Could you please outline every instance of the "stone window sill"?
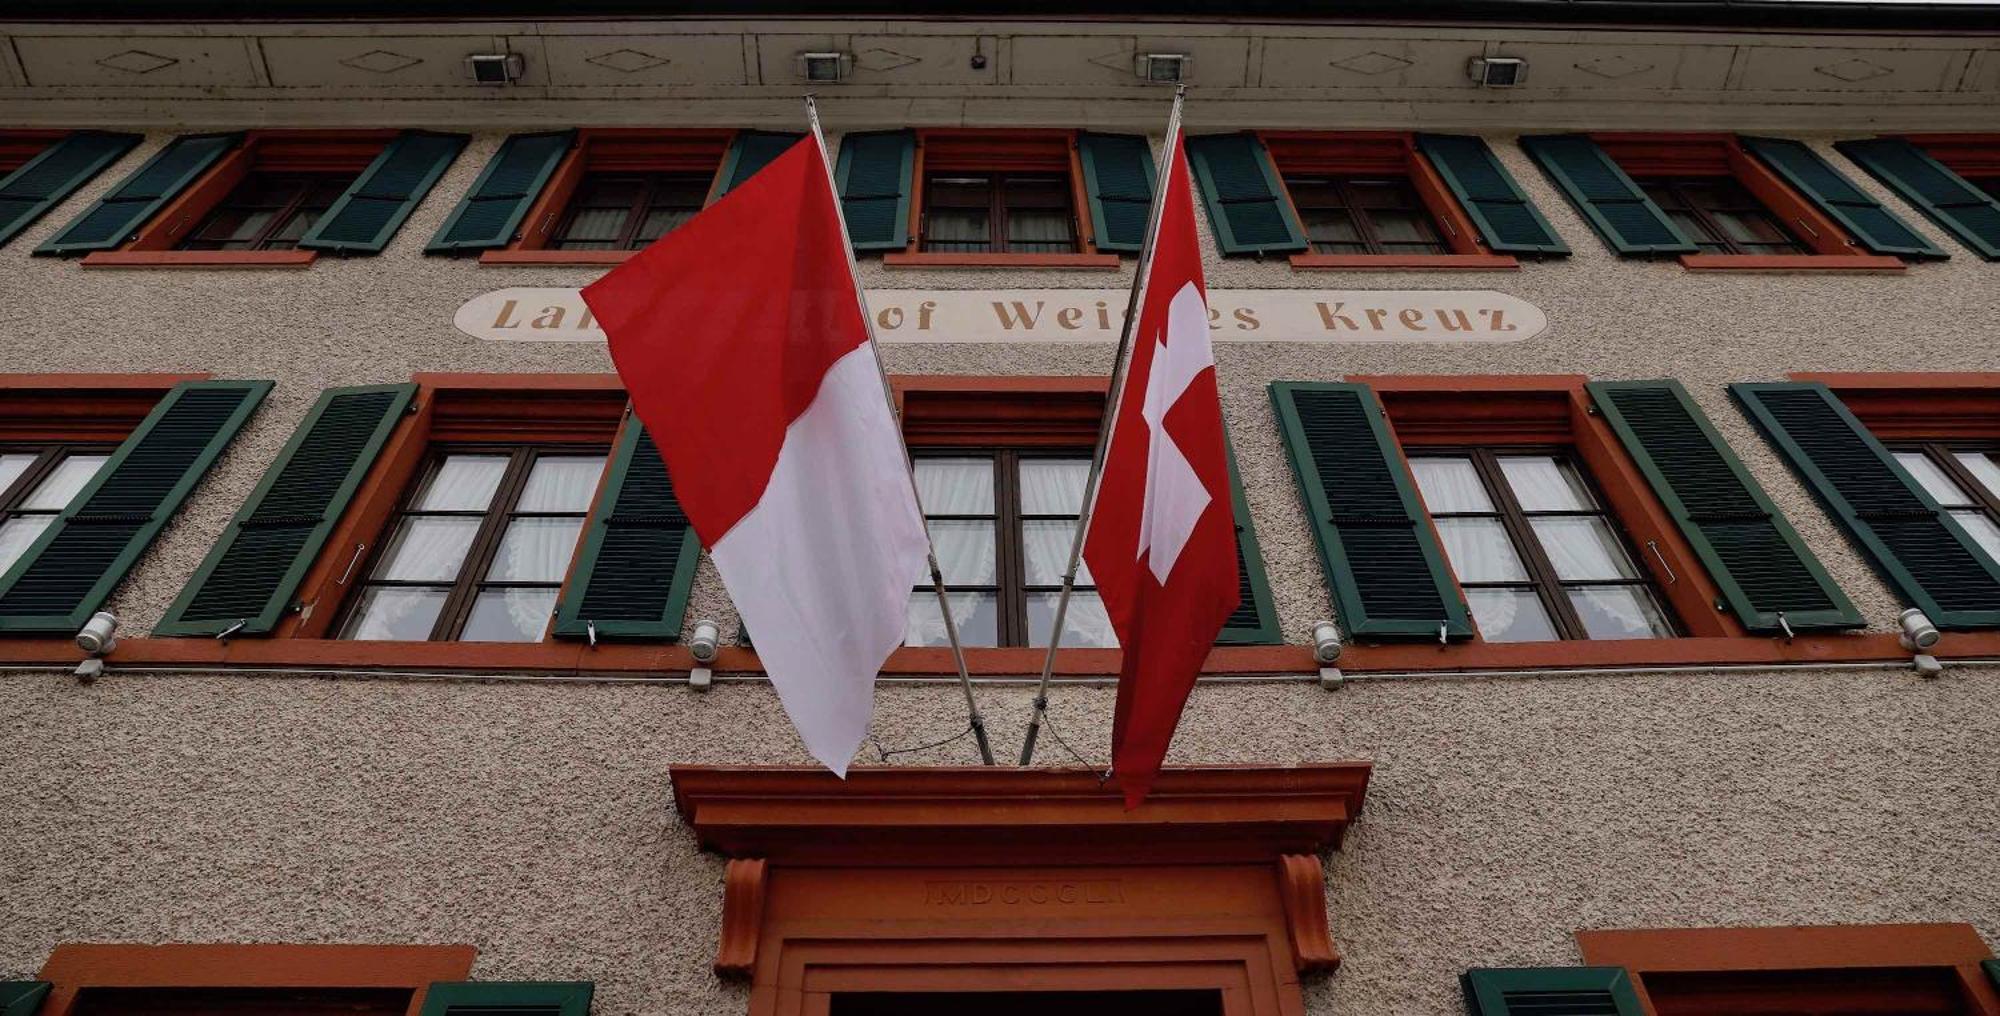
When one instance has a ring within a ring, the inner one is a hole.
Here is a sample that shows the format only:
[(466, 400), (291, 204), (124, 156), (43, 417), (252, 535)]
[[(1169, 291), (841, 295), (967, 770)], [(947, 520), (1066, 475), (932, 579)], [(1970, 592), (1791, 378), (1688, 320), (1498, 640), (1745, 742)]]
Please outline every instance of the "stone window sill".
[(1122, 260), (1115, 254), (1074, 253), (1066, 254), (977, 254), (904, 251), (887, 253), (883, 257), (884, 267), (915, 268), (1018, 268), (1092, 269), (1117, 270)]
[(1519, 260), (1510, 255), (1478, 254), (1411, 255), (1369, 255), (1295, 254), (1290, 256), (1290, 265), (1296, 270), (1405, 271), (1519, 271)]
[(520, 250), (509, 249), (485, 251), (478, 260), (481, 265), (526, 266), (596, 265), (613, 266), (623, 263), (640, 252), (635, 250)]
[(197, 268), (233, 267), (244, 268), (308, 268), (318, 259), (318, 252), (310, 250), (266, 251), (199, 251), (165, 250), (161, 251), (102, 251), (89, 254), (79, 263), (85, 268), (160, 268), (164, 267)]
[(1683, 266), (1692, 271), (1809, 272), (1831, 271), (1900, 274), (1907, 270), (1905, 263), (1896, 257), (1875, 255), (1743, 255), (1689, 254), (1679, 257)]

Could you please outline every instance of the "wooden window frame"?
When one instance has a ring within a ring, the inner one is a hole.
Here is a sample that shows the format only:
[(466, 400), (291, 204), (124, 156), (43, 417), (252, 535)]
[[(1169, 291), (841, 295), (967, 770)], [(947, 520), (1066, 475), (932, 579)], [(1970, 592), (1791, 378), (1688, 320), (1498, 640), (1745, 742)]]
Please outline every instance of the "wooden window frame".
[(573, 142), (525, 213), (519, 235), (505, 247), (480, 253), (481, 265), (618, 265), (636, 255), (639, 250), (561, 250), (554, 247), (561, 225), (568, 220), (570, 202), (588, 174), (614, 172), (709, 172), (712, 177), (704, 208), (716, 202), (723, 188), (721, 173), (731, 146), (741, 132), (733, 129), (690, 129), (586, 128), (577, 130)]
[(1975, 444), (2000, 444), (2000, 372), (1792, 372), (1785, 376), (1790, 381), (1825, 384), (1878, 439), (1888, 444), (1925, 442)]
[(1792, 927), (1578, 930), (1574, 935), (1587, 965), (1623, 967), (1628, 971), (1646, 1016), (1657, 1012), (1646, 982), (1649, 975), (1828, 971), (1880, 968), (1916, 968), (1952, 971), (1970, 1016), (2000, 1016), (2000, 993), (1980, 964), (1993, 955), (1971, 924), (1953, 923)]
[(1755, 197), (1810, 253), (1775, 255), (1694, 253), (1678, 255), (1681, 264), (1691, 271), (1843, 271), (1903, 273), (1908, 266), (1898, 257), (1865, 253), (1855, 239), (1815, 204), (1795, 191), (1776, 173), (1746, 149), (1737, 134), (1717, 132), (1597, 132), (1586, 135), (1621, 169), (1635, 179), (1651, 176), (1680, 177), (1732, 177)]
[[(1716, 210), (1689, 193), (1689, 183), (1710, 179), (1734, 181), (1734, 177), (1676, 177), (1648, 177), (1635, 180), (1643, 193), (1650, 186), (1669, 191), (1678, 203), (1678, 207), (1659, 206), (1671, 217), (1674, 211), (1684, 212), (1698, 221), (1712, 239), (1706, 242), (1726, 248), (1720, 253), (1732, 256), (1781, 256), (1739, 249), (1740, 242), (1730, 237), (1727, 230), (1716, 218)], [(1755, 210), (1767, 217), (1783, 237), (1782, 243), (1796, 248), (1805, 244), (1751, 194), (1751, 201), (1757, 205)], [(1691, 238), (1698, 247), (1704, 243), (1703, 239)], [(1780, 252), (1785, 255), (1797, 252)]]
[(1278, 187), (1294, 218), (1303, 227), (1304, 220), (1284, 180), (1285, 174), (1403, 178), (1412, 186), (1450, 254), (1318, 254), (1310, 252), (1289, 255), (1290, 266), (1298, 270), (1425, 270), (1518, 271), (1520, 261), (1512, 255), (1492, 253), (1478, 228), (1417, 144), (1412, 132), (1365, 132), (1257, 131), (1256, 136), (1269, 155), (1278, 179)]
[(473, 945), (205, 944), (128, 945), (124, 944), (63, 944), (56, 947), (37, 976), (52, 985), (39, 1016), (70, 1016), (80, 992), (89, 988), (134, 987), (313, 988), (386, 988), (411, 990), (407, 1016), (420, 1016), (428, 986), (435, 981), (462, 981), (469, 977), (477, 949)]
[[(1065, 254), (1078, 252), (1036, 252), (1011, 250), (1011, 225), (1012, 210), (1007, 199), (1008, 184), (1019, 182), (1038, 182), (1058, 185), (1065, 195), (1064, 211), (1069, 215), (1072, 232), (1072, 246), (1076, 245), (1081, 235), (1078, 210), (1074, 203), (1073, 182), (1064, 171), (1034, 173), (1011, 170), (980, 170), (977, 175), (986, 180), (989, 193), (986, 208), (989, 218), (988, 243), (998, 249), (984, 252), (946, 252), (930, 251), (926, 253), (995, 254)], [(934, 170), (932, 174), (918, 179), (914, 183), (923, 196), (917, 203), (921, 206), (935, 204), (936, 196), (930, 192), (941, 174), (969, 171)], [(919, 215), (915, 239), (920, 251), (929, 244), (974, 241), (937, 241), (929, 236), (927, 215)]]
[[(1948, 133), (1915, 133), (1889, 136), (1901, 137), (1947, 168), (1969, 182), (1977, 180), (2000, 180), (2000, 134)], [(2000, 193), (1994, 193), (1994, 198), (2000, 201)]]
[(62, 141), (74, 132), (60, 129), (21, 129), (17, 130), (0, 130), (0, 178), (18, 169), (50, 147)]
[(79, 262), (84, 267), (106, 268), (213, 267), (274, 268), (307, 268), (317, 260), (319, 251), (307, 249), (276, 251), (194, 251), (177, 249), (182, 241), (220, 205), (250, 173), (261, 171), (290, 172), (363, 172), (400, 134), (391, 129), (327, 130), (285, 129), (248, 131), (239, 145), (227, 152), (148, 220), (133, 239), (114, 250), (91, 252)]
[[(306, 205), (314, 186), (312, 176), (296, 175), (297, 192), (282, 205), (278, 207), (278, 212), (251, 238), (255, 245), (252, 251), (263, 252), (267, 250), (262, 245), (270, 242), (274, 235), (284, 228)], [(236, 192), (234, 190), (216, 203), (182, 242), (186, 244), (200, 232), (200, 227), (213, 219), (215, 215), (229, 207)], [(330, 209), (338, 200), (337, 193), (321, 214)]]
[[(1081, 132), (1070, 129), (1001, 129), (979, 130), (921, 128), (916, 130), (910, 180), (909, 239), (904, 250), (886, 252), (881, 261), (886, 268), (1006, 268), (1119, 269), (1120, 255), (1097, 250), (1078, 138)], [(1064, 174), (1069, 182), (1071, 205), (1076, 225), (1077, 252), (1071, 253), (966, 253), (930, 252), (921, 250), (926, 179), (938, 172)]]

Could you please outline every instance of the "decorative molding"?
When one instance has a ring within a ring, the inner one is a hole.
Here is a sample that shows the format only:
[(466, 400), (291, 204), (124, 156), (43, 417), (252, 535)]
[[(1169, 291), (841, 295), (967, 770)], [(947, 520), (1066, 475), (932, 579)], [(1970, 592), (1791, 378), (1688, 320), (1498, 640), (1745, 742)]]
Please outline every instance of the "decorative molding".
[(1318, 856), (1290, 854), (1279, 857), (1278, 870), (1281, 898), (1289, 925), (1293, 964), (1301, 974), (1331, 972), (1339, 966), (1340, 958), (1331, 937), (1326, 911), (1323, 865)]
[(1638, 61), (1621, 54), (1614, 54), (1609, 56), (1595, 58), (1574, 64), (1575, 69), (1591, 75), (1609, 80), (1617, 80), (1652, 70), (1655, 65)]
[(423, 59), (381, 49), (378, 49), (336, 61), (342, 66), (377, 74), (388, 74), (407, 69), (422, 63)]
[(1893, 74), (1892, 69), (1873, 62), (1857, 58), (1853, 58), (1843, 61), (1814, 67), (1813, 72), (1848, 83), (1856, 83), (1875, 79)]
[(856, 54), (854, 60), (855, 67), (877, 73), (896, 70), (923, 62), (921, 58), (911, 55), (884, 48), (872, 48)]
[(177, 58), (164, 56), (159, 54), (137, 49), (129, 49), (94, 61), (97, 65), (136, 75), (148, 74), (182, 62)]
[(725, 876), (724, 902), (719, 948), (714, 964), (714, 971), (721, 977), (748, 978), (753, 972), (762, 925), (767, 883), (768, 862), (761, 858), (734, 858), (729, 861)]
[(585, 58), (585, 62), (618, 72), (627, 74), (662, 66), (671, 62), (669, 59), (635, 49), (625, 48)]
[(1330, 62), (1329, 66), (1367, 76), (1372, 76), (1403, 69), (1412, 65), (1413, 61), (1405, 58), (1376, 51), (1370, 51), (1365, 53)]

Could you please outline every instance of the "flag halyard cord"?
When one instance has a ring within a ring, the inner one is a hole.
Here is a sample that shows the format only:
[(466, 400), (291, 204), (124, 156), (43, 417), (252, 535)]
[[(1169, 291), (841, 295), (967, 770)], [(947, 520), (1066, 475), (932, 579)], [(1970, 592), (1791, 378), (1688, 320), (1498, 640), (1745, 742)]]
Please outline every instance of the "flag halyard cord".
[[(804, 98), (813, 141), (818, 148), (840, 226), (842, 245), (869, 342), (890, 413), (896, 421), (912, 497), (922, 516), (922, 503), (912, 460), (901, 430), (901, 419), (866, 300), (826, 142), (823, 133), (814, 96), (808, 93)], [(969, 728), (975, 739), (984, 765), (996, 765), (995, 759), (971, 683), (963, 646), (961, 642), (932, 539), (926, 523), (927, 560), (930, 578), (935, 591), (968, 713)], [(883, 752), (885, 758), (895, 752)]]

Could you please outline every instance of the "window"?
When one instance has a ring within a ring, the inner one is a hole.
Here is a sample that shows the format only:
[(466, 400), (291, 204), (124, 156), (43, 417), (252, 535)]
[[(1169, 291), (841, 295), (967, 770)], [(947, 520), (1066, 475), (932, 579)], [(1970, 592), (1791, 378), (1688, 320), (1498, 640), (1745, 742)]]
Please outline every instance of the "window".
[[(406, 1016), (441, 1011), (436, 1002), (466, 988), (487, 986), (462, 980), (469, 975), (477, 952), (471, 945), (237, 944), (132, 944), (68, 943), (55, 946), (38, 974), (49, 990), (40, 1007), (41, 1016)], [(524, 1006), (541, 1000), (519, 992), (512, 1003)], [(551, 1016), (581, 1016), (581, 1010), (550, 1009)]]
[(0, 446), (0, 575), (10, 569), (111, 457), (109, 447), (60, 445), (42, 448)]
[(840, 992), (831, 996), (830, 1016), (931, 1016), (948, 1011), (958, 1016), (1015, 1016), (1032, 1011), (1040, 1016), (1223, 1016), (1221, 991), (1135, 990), (1125, 991), (926, 992)]
[(180, 245), (182, 250), (243, 251), (293, 250), (299, 241), (352, 183), (355, 173), (252, 173), (245, 177)]
[(1990, 448), (1968, 448), (1939, 443), (1929, 443), (1918, 446), (1893, 448), (1895, 458), (1969, 533), (1989, 557), (2000, 562), (2000, 455)]
[(1444, 453), (1427, 450), (1410, 456), (1408, 462), (1483, 639), (1490, 642), (1671, 637), (1675, 633), (1662, 603), (1570, 453), (1482, 448)]
[(1284, 182), (1300, 214), (1313, 253), (1325, 254), (1444, 254), (1450, 252), (1420, 198), (1406, 179), (1345, 176), (1286, 176)]
[(1647, 197), (1662, 209), (1679, 229), (1704, 252), (1715, 254), (1794, 254), (1806, 251), (1770, 211), (1736, 180), (1726, 177), (1648, 177), (1637, 180)]
[(367, 640), (537, 642), (544, 637), (605, 463), (605, 452), (581, 453), (575, 448), (440, 448), (398, 514), (383, 549), (373, 560), (342, 628), (342, 638)]
[(253, 1016), (406, 1016), (414, 988), (358, 988), (91, 987), (80, 990), (70, 1011), (72, 1016)]
[(970, 175), (946, 173), (930, 175), (926, 180), (921, 250), (962, 253), (1067, 253), (1077, 251), (1077, 231), (1068, 178), (1055, 174)]
[(593, 173), (584, 176), (550, 247), (561, 250), (635, 250), (643, 247), (692, 218), (703, 206), (713, 179), (710, 175), (681, 173), (653, 173), (633, 174)]

